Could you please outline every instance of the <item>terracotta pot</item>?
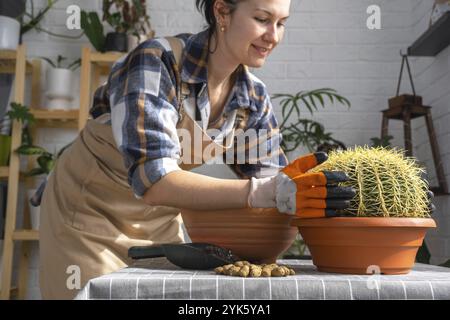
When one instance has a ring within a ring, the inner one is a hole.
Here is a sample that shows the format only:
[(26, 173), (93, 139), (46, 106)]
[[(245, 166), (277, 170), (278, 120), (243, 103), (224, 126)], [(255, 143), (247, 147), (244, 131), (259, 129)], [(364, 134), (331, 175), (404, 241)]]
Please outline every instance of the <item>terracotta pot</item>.
[(275, 209), (242, 209), (207, 211), (198, 211), (183, 209), (181, 213), (189, 236), (193, 242), (202, 242), (215, 244), (229, 249), (235, 254), (241, 258), (256, 263), (271, 263), (275, 262), (278, 256), (289, 248), (295, 239), (298, 230), (294, 227), (289, 225), (293, 217), (280, 213)]
[(437, 227), (433, 219), (419, 218), (393, 218), (371, 217), (338, 217), (336, 218), (301, 219), (294, 219), (291, 224), (297, 226), (311, 253), (314, 265), (323, 272), (354, 274), (371, 274), (375, 273), (390, 274), (404, 274), (409, 272), (414, 265), (416, 254), (423, 241), (427, 229)]

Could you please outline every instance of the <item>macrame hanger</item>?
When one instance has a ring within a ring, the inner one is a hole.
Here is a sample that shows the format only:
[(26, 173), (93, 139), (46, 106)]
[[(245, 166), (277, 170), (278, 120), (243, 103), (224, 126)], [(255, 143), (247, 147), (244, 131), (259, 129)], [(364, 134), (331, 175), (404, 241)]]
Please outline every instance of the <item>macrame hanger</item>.
[(403, 70), (405, 62), (406, 62), (407, 69), (411, 86), (413, 91), (413, 95), (416, 96), (415, 88), (414, 85), (413, 81), (410, 67), (408, 59), (408, 55), (402, 53), (402, 50), (400, 50), (400, 54), (402, 58), (401, 68), (400, 71), (398, 82), (397, 90), (396, 92), (396, 96), (400, 95), (399, 94), (401, 83)]

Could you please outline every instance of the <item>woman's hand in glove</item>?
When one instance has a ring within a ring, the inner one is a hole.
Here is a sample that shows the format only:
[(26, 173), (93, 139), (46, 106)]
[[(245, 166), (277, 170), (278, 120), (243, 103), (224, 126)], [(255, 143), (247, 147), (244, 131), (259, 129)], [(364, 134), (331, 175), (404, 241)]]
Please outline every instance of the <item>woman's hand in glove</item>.
[(301, 218), (331, 217), (336, 215), (336, 209), (344, 209), (349, 206), (349, 202), (355, 195), (355, 191), (349, 187), (339, 187), (336, 183), (348, 181), (348, 177), (344, 172), (338, 171), (328, 171), (313, 173), (308, 173), (307, 171), (328, 159), (327, 154), (322, 152), (312, 154), (309, 154), (299, 158), (281, 170), (276, 176), (258, 179), (252, 178), (251, 186), (248, 199), (248, 203), (249, 207), (275, 207), (281, 212), (294, 215), (294, 214)]

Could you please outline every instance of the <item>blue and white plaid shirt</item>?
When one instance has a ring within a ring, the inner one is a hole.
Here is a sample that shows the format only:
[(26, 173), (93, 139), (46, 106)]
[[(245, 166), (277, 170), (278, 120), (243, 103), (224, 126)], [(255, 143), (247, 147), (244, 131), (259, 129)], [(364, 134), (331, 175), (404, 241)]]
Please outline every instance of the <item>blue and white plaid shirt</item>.
[[(180, 144), (176, 129), (176, 125), (179, 120), (176, 73), (181, 70), (181, 81), (187, 83), (190, 89), (190, 93), (202, 117), (204, 129), (207, 129), (210, 110), (207, 85), (208, 31), (203, 31), (196, 34), (180, 34), (176, 36), (185, 43), (181, 69), (177, 64), (173, 53), (166, 39), (157, 38), (146, 41), (115, 63), (106, 83), (97, 89), (90, 113), (94, 119), (109, 113), (115, 140), (119, 149), (123, 155), (125, 165), (128, 170), (128, 181), (137, 197), (142, 197), (148, 188), (170, 172), (182, 169), (178, 166), (180, 158)], [(272, 175), (287, 164), (287, 159), (279, 146), (280, 138), (277, 121), (265, 85), (249, 71), (246, 66), (240, 65), (237, 70), (235, 84), (222, 116), (223, 120), (217, 128), (224, 131), (227, 126), (227, 116), (237, 108), (246, 108), (250, 110), (245, 129), (267, 130), (268, 136), (277, 137), (276, 150), (272, 150), (273, 141), (267, 144), (269, 158), (259, 159), (250, 163), (228, 164), (231, 169), (241, 178), (260, 177), (263, 169), (272, 169)]]

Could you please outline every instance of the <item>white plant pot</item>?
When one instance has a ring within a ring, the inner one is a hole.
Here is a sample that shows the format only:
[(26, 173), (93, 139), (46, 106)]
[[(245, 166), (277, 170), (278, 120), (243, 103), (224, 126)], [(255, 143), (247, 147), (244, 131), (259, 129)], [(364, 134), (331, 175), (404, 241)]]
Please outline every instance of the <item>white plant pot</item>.
[(73, 89), (72, 85), (73, 81), (73, 73), (71, 70), (60, 68), (50, 68), (47, 72), (47, 91), (46, 96), (48, 100), (47, 105), (49, 109), (70, 109), (73, 98)]
[[(40, 205), (39, 207), (35, 207), (28, 203), (29, 204), (30, 212), (31, 228), (34, 230), (39, 230), (40, 220)], [(27, 192), (27, 201), (29, 201), (32, 196), (33, 196), (37, 189), (29, 189)]]
[(17, 49), (19, 43), (20, 33), (20, 24), (17, 20), (10, 17), (0, 16), (0, 49), (7, 50), (13, 50)]
[(127, 35), (128, 48), (128, 52), (130, 52), (138, 46), (138, 45), (148, 39), (146, 35), (139, 35), (139, 38), (134, 35)]

